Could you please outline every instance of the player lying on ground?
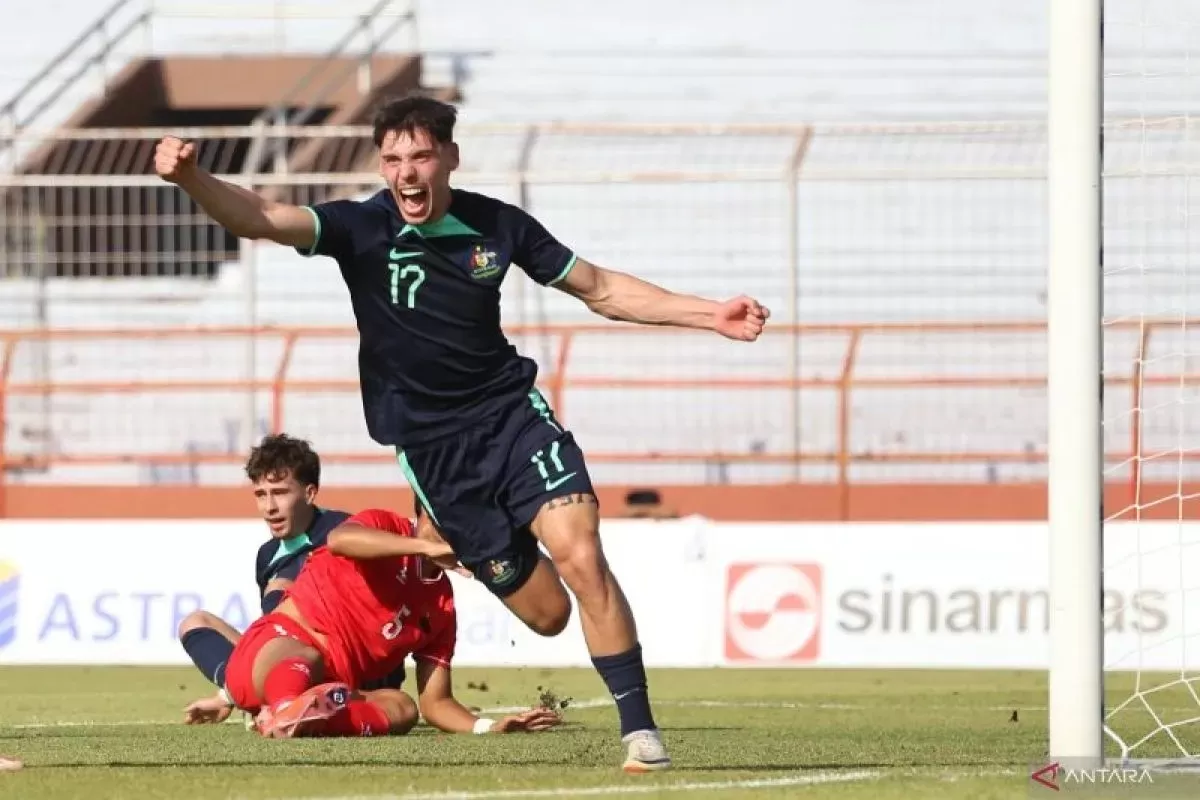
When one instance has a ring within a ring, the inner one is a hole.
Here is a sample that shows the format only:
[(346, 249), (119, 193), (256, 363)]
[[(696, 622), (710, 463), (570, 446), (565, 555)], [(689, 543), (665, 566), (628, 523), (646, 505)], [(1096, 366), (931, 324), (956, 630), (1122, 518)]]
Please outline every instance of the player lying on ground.
[[(386, 188), (365, 201), (336, 200), (305, 208), (269, 200), (213, 176), (196, 165), (196, 145), (168, 136), (156, 147), (155, 172), (186, 191), (213, 219), (238, 237), (269, 240), (336, 260), (348, 288), (360, 335), (359, 372), (368, 431), (375, 442), (395, 446), (400, 465), (429, 515), (465, 565), (535, 632), (555, 636), (566, 626), (571, 608), (558, 576), (578, 599), (583, 630), (594, 664), (616, 702), (626, 749), (625, 770), (642, 773), (671, 765), (651, 712), (641, 649), (631, 609), (601, 550), (598, 507), (582, 451), (535, 387), (536, 363), (519, 355), (500, 330), (500, 286), (511, 264), (517, 264), (535, 281), (575, 296), (594, 312), (613, 320), (711, 330), (733, 340), (755, 341), (770, 313), (754, 299), (743, 296), (722, 303), (671, 292), (624, 273), (605, 269), (576, 256), (525, 211), (487, 196), (452, 188), (449, 177), (459, 164), (455, 108), (428, 98), (410, 97), (383, 105), (374, 121), (374, 139)], [(540, 560), (534, 537), (544, 545), (554, 564)]]
[(495, 721), (479, 718), (453, 698), (450, 668), (457, 636), (453, 591), (443, 568), (458, 566), (446, 542), (417, 536), (414, 522), (389, 511), (369, 510), (358, 513), (329, 534), (327, 545), (313, 552), (280, 606), (251, 625), (236, 645), (227, 670), (226, 689), (239, 708), (257, 714), (256, 728), (264, 737), (331, 736), (366, 736), (406, 733), (416, 721), (416, 707), (402, 691), (366, 697), (356, 690), (366, 682), (388, 675), (410, 654), (414, 657), (420, 715), (432, 726), (447, 732), (503, 732), (544, 730), (560, 722), (556, 712), (541, 708)]
[[(316, 505), (321, 469), (319, 456), (307, 441), (280, 434), (267, 436), (252, 450), (245, 467), (258, 510), (272, 535), (258, 550), (255, 569), (262, 613), (273, 611), (314, 548), (324, 545), (329, 531), (349, 517), (347, 512), (323, 509)], [(223, 691), (225, 668), (241, 633), (218, 615), (200, 609), (185, 617), (179, 628), (180, 643), (201, 673), (219, 689), (217, 695), (193, 703), (185, 709), (185, 723), (222, 723), (234, 708)], [(399, 689), (406, 677), (402, 664), (394, 673), (364, 689)]]

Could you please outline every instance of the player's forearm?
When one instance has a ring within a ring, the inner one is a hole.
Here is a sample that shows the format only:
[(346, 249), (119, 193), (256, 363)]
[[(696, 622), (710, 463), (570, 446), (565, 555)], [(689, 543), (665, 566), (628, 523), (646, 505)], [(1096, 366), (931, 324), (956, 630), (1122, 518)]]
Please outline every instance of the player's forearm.
[(448, 733), (473, 733), (480, 719), (453, 698), (449, 697), (421, 703), (421, 715), (429, 725)]
[(426, 555), (429, 549), (427, 543), (414, 537), (398, 536), (392, 533), (378, 530), (355, 524), (344, 524), (330, 533), (327, 540), (327, 546), (334, 554), (357, 560), (368, 560), (401, 557), (411, 555)]
[(694, 296), (675, 293), (625, 273), (606, 270), (599, 284), (596, 296), (584, 300), (591, 311), (610, 319), (648, 325), (663, 325), (711, 330), (719, 303)]
[(270, 202), (249, 190), (220, 179), (205, 171), (197, 168), (186, 180), (180, 181), (179, 185), (213, 220), (236, 236), (244, 238), (263, 238), (271, 232), (271, 226), (267, 212)]

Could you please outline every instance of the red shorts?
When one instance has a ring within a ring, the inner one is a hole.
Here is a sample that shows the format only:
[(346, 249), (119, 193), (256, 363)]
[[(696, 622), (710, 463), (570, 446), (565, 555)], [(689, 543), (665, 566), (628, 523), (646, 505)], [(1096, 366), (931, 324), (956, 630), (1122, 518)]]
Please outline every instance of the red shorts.
[(325, 664), (325, 681), (341, 680), (330, 675), (331, 665), (322, 647), (296, 621), (285, 615), (273, 612), (258, 619), (249, 626), (237, 643), (226, 667), (225, 688), (238, 708), (255, 714), (265, 702), (254, 689), (253, 667), (259, 653), (266, 644), (276, 638), (285, 637), (294, 639), (319, 651)]

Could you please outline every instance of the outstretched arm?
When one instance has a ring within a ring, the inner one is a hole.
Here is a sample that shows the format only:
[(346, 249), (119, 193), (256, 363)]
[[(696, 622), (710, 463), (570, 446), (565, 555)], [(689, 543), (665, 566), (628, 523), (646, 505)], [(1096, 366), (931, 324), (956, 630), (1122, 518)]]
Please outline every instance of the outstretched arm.
[(451, 672), (449, 667), (424, 659), (415, 659), (419, 707), (422, 718), (430, 725), (442, 731), (453, 733), (467, 733), (475, 731), (478, 727), (479, 732), (487, 732), (490, 728), (489, 721), (483, 721), (464, 706), (453, 696), (451, 686)]
[(531, 732), (546, 730), (560, 723), (561, 719), (556, 712), (548, 709), (531, 709), (523, 713), (504, 717), (498, 720), (477, 717), (452, 695), (451, 667), (423, 658), (416, 658), (416, 670), (420, 712), (426, 723), (440, 730), (451, 733), (498, 733)]
[(195, 164), (196, 148), (194, 143), (182, 141), (174, 137), (166, 137), (158, 143), (155, 154), (155, 168), (158, 175), (166, 181), (176, 184), (195, 200), (213, 220), (239, 238), (267, 239), (283, 245), (302, 248), (313, 247), (317, 236), (317, 224), (312, 213), (304, 208), (268, 200), (247, 189), (217, 178)]
[(467, 579), (474, 576), (459, 563), (450, 546), (433, 529), (420, 536), (411, 530), (408, 522), (392, 512), (375, 509), (367, 509), (353, 516), (330, 532), (325, 545), (336, 555), (357, 560), (368, 560), (420, 555), (444, 571), (452, 571)]
[(413, 555), (431, 558), (453, 555), (448, 545), (408, 536), (402, 536), (392, 532), (369, 527), (363, 524), (348, 521), (329, 533), (327, 543), (329, 550), (335, 554), (357, 560), (367, 560), (391, 558)]
[(535, 219), (521, 209), (510, 207), (508, 221), (515, 231), (513, 259), (539, 284), (557, 288), (580, 299), (593, 312), (610, 319), (648, 325), (663, 325), (715, 331), (728, 338), (752, 342), (759, 337), (770, 312), (753, 298), (741, 296), (722, 303), (672, 292), (628, 274), (603, 268), (579, 258), (553, 236)]
[(574, 265), (554, 286), (580, 299), (591, 311), (609, 319), (648, 325), (664, 325), (716, 331), (731, 339), (754, 341), (761, 333), (770, 311), (751, 298), (740, 297), (722, 303), (690, 295), (675, 293), (626, 273), (603, 268), (578, 258)]

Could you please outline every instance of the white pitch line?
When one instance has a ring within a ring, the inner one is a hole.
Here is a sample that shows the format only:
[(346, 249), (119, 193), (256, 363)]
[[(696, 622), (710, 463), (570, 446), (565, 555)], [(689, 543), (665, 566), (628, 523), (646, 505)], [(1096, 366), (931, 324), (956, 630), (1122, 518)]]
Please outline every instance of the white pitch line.
[[(925, 710), (930, 711), (973, 710), (969, 704), (957, 705), (930, 705), (917, 707), (906, 705), (833, 703), (812, 703), (777, 701), (668, 700), (653, 700), (653, 706), (661, 706), (689, 708), (843, 711)], [(156, 720), (128, 720), (106, 721), (90, 720), (18, 723), (9, 725), (0, 724), (0, 728), (10, 728), (20, 730), (111, 726), (120, 727), (179, 725), (182, 721)], [(614, 705), (612, 697), (604, 696), (569, 702), (566, 710), (603, 708)], [(1014, 710), (1032, 713), (1046, 711), (1046, 706), (1025, 706), (1015, 704), (985, 707), (985, 711), (1006, 712)], [(531, 707), (526, 705), (495, 706), (481, 709), (480, 714), (511, 714), (526, 711)], [(1157, 710), (1164, 712), (1196, 710), (1165, 708)]]
[[(698, 708), (764, 709), (842, 711), (861, 711), (917, 709), (922, 710), (974, 710), (971, 705), (924, 705), (916, 707), (909, 705), (831, 703), (813, 703), (774, 701), (671, 700), (656, 699), (651, 702), (653, 707), (666, 706), (673, 707)], [(611, 706), (615, 702), (609, 697), (597, 697), (578, 701), (571, 700), (566, 709), (589, 709)], [(1010, 711), (1015, 710), (1029, 712), (1047, 711), (1046, 706), (1003, 705), (985, 707), (986, 711)], [(528, 710), (528, 706), (500, 706), (492, 708), (482, 709), (481, 713), (517, 713)], [(1173, 709), (1159, 709), (1164, 712)]]
[(84, 720), (82, 721), (65, 721), (22, 723), (7, 725), (0, 724), (0, 729), (9, 728), (20, 730), (31, 730), (65, 728), (105, 727), (121, 727), (154, 726), (182, 724), (182, 722), (170, 722), (162, 720), (130, 720), (108, 721)]
[[(126, 720), (110, 721), (88, 720), (20, 723), (8, 725), (0, 724), (0, 728), (10, 728), (20, 730), (32, 730), (62, 728), (110, 727), (161, 726), (182, 725), (182, 721), (159, 720)], [(595, 708), (614, 704), (610, 696), (569, 703), (568, 708)], [(480, 709), (480, 713), (489, 714), (509, 714), (529, 711), (530, 705), (520, 706), (498, 706)], [(239, 715), (234, 714), (226, 724), (240, 720)]]
[[(998, 767), (982, 767), (951, 769), (942, 772), (936, 776), (941, 782), (954, 783), (964, 779), (975, 778), (1000, 777), (1027, 776), (1028, 772), (1009, 767), (996, 766)], [(910, 773), (918, 778), (922, 773), (918, 771)]]
[(339, 796), (308, 799), (310, 800), (489, 800), (647, 794), (653, 793), (767, 789), (875, 780), (881, 776), (881, 772), (859, 770), (843, 772), (816, 772), (811, 774), (759, 779), (735, 780), (711, 782), (620, 784), (585, 787), (564, 787), (548, 789), (516, 789), (508, 790), (452, 791), (382, 795)]
[[(570, 700), (566, 709), (569, 713), (570, 709), (586, 709), (599, 708), (615, 704), (611, 697), (597, 697), (578, 701)], [(513, 714), (528, 711), (531, 706), (527, 704), (518, 706), (498, 706), (480, 709), (479, 713), (488, 714)]]

